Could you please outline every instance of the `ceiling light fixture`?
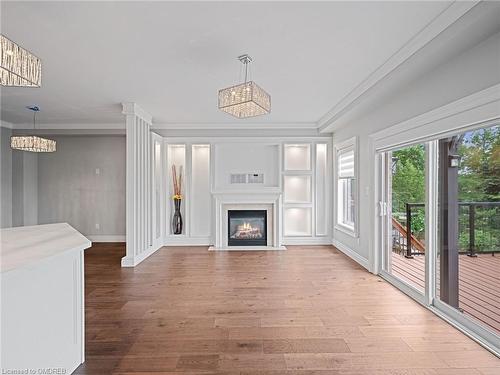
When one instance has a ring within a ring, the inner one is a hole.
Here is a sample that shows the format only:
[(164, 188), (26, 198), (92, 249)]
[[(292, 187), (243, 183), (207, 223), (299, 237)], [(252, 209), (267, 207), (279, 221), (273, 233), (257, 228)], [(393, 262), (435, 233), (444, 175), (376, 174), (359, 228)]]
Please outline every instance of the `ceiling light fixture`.
[[(36, 136), (11, 136), (11, 148), (17, 150), (33, 152), (56, 152), (56, 141)], [(40, 111), (39, 107), (36, 106), (28, 107), (26, 108), (33, 111), (33, 129), (36, 130), (36, 113)]]
[(0, 34), (0, 42), (1, 46), (0, 59), (0, 85), (5, 86), (28, 87), (41, 87), (41, 60), (36, 56), (4, 36)]
[(245, 73), (245, 79), (244, 83), (219, 90), (218, 95), (218, 108), (223, 111), (232, 115), (238, 118), (244, 118), (257, 116), (270, 113), (271, 107), (271, 98), (269, 94), (260, 87), (254, 81), (247, 81), (248, 77), (248, 71), (249, 65), (253, 58), (246, 54), (238, 57), (238, 60), (244, 65)]

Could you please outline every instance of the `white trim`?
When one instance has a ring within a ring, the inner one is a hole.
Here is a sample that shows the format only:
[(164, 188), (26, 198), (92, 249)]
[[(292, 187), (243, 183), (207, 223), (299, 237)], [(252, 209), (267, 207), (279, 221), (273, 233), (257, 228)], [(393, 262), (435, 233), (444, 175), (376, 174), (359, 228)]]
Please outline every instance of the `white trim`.
[(318, 122), (318, 126), (321, 132), (333, 131), (335, 128), (335, 121), (342, 115), (352, 109), (367, 91), (381, 81), (392, 72), (445, 30), (446, 29), (479, 3), (479, 1), (467, 2), (455, 1), (433, 19), (421, 30), (387, 60), (365, 79), (346, 96), (323, 116)]
[(223, 123), (195, 122), (193, 123), (153, 123), (152, 129), (165, 130), (225, 130), (229, 129), (232, 130), (236, 129), (241, 130), (257, 130), (280, 129), (317, 129), (317, 124), (313, 122), (254, 122), (256, 123), (248, 122), (227, 122)]
[(424, 294), (409, 284), (381, 269), (379, 276), (398, 289), (422, 305), (428, 308)]
[(357, 253), (341, 242), (335, 239), (332, 240), (332, 245), (335, 247), (344, 254), (352, 259), (363, 267), (368, 271), (369, 271), (369, 267), (368, 260)]
[(127, 115), (132, 115), (137, 116), (141, 118), (149, 124), (152, 124), (152, 116), (141, 107), (137, 104), (133, 102), (123, 102), (122, 105), (122, 114)]
[[(359, 146), (358, 148), (359, 141), (357, 135), (343, 141), (333, 144), (333, 151), (332, 153), (333, 161), (332, 165), (333, 169), (333, 214), (333, 228), (355, 238), (359, 237), (360, 196), (359, 181)], [(355, 219), (353, 228), (344, 224), (338, 222), (338, 179), (339, 181), (338, 172), (338, 168), (337, 164), (338, 160), (338, 153), (351, 150), (351, 148), (354, 152), (354, 178), (356, 182), (354, 195), (355, 203)]]
[[(36, 123), (36, 130), (99, 130), (124, 130), (127, 128), (123, 122), (121, 123)], [(11, 124), (13, 129), (33, 129), (33, 123), (18, 123), (16, 124)]]
[(275, 145), (277, 146), (286, 143), (300, 144), (317, 141), (318, 142), (325, 142), (329, 143), (331, 140), (331, 135), (322, 134), (311, 136), (269, 136), (265, 135), (261, 136), (213, 136), (209, 137), (197, 136), (190, 136), (174, 137), (164, 136), (164, 141), (169, 144), (210, 144), (215, 146), (221, 143), (258, 143), (264, 145)]
[(357, 234), (354, 226), (352, 227), (346, 225), (341, 223), (337, 223), (334, 225), (334, 229), (337, 231), (341, 232), (354, 238), (358, 238), (358, 236)]
[(86, 235), (87, 238), (92, 242), (126, 242), (126, 235)]
[(210, 236), (204, 237), (193, 237), (182, 235), (167, 235), (164, 242), (164, 246), (210, 246), (213, 242)]
[(121, 258), (121, 266), (124, 267), (134, 267), (153, 254), (162, 247), (159, 247), (155, 249), (154, 247), (150, 247), (149, 249), (134, 256), (126, 256)]
[[(11, 123), (3, 120), (0, 120), (0, 127), (2, 127), (10, 129), (14, 129), (14, 124)], [(32, 124), (31, 127), (33, 126)]]
[(282, 241), (283, 246), (284, 245), (330, 245), (332, 244), (332, 240), (330, 236), (326, 236), (322, 237), (321, 236), (309, 237), (287, 237), (285, 236)]
[(434, 299), (436, 291), (436, 264), (439, 244), (438, 229), (439, 216), (438, 209), (438, 179), (432, 176), (438, 176), (438, 140), (429, 142), (425, 146), (425, 201), (426, 205), (425, 210), (426, 255), (425, 258), (425, 288), (426, 304), (431, 306)]
[(485, 121), (494, 121), (500, 118), (499, 108), (500, 102), (500, 83), (490, 87), (410, 119), (396, 124), (370, 135), (373, 141), (375, 150), (380, 152), (412, 144), (421, 143), (446, 136), (446, 135), (480, 127), (484, 127)]

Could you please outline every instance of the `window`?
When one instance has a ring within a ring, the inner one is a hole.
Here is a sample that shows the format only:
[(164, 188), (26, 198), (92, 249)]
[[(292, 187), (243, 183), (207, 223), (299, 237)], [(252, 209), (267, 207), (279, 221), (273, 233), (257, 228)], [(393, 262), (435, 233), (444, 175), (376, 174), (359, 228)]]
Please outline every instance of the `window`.
[(356, 174), (355, 137), (336, 147), (336, 153), (337, 167), (336, 180), (337, 210), (336, 219), (337, 229), (347, 231), (351, 234), (356, 235), (357, 205), (357, 187)]

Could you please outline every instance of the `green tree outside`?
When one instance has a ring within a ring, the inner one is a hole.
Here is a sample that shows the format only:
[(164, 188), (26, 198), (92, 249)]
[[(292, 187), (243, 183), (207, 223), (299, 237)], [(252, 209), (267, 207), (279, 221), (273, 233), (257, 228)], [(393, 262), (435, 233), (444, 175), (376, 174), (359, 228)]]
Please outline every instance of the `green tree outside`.
[[(458, 149), (460, 158), (458, 185), (459, 202), (500, 202), (500, 126), (495, 126), (490, 128), (472, 131), (465, 134)], [(405, 203), (425, 203), (425, 149), (423, 145), (415, 145), (392, 152), (392, 195), (393, 217), (404, 225), (406, 221)], [(475, 243), (477, 251), (500, 251), (500, 207), (476, 207), (476, 220)], [(462, 251), (467, 250), (469, 245), (468, 216), (468, 207), (460, 206), (459, 212), (460, 218), (460, 236), (459, 240)], [(419, 239), (424, 240), (425, 220), (424, 208), (416, 207), (412, 216), (412, 232)]]

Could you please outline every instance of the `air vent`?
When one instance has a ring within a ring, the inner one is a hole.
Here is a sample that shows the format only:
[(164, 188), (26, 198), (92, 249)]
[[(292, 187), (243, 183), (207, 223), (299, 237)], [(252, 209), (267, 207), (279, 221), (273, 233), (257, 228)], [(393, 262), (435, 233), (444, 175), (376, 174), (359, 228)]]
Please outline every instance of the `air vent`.
[(233, 184), (263, 184), (264, 182), (264, 174), (262, 173), (238, 173), (236, 174), (231, 174), (230, 177), (230, 183)]
[(251, 184), (263, 184), (264, 182), (264, 177), (263, 173), (251, 173), (253, 174), (248, 174), (248, 183)]
[(247, 174), (231, 174), (230, 177), (231, 184), (246, 184), (247, 182)]

